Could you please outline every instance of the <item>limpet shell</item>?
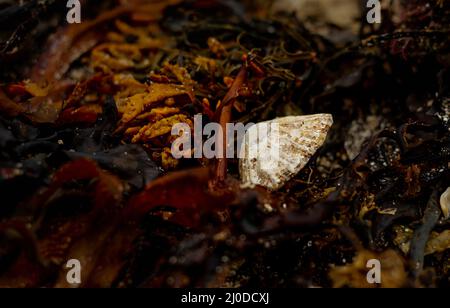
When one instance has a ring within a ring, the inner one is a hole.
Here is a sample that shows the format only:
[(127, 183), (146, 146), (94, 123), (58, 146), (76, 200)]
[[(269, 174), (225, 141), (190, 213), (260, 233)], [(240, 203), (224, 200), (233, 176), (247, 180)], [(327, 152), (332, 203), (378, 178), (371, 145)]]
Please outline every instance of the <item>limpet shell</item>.
[(443, 214), (445, 218), (446, 219), (450, 218), (450, 187), (441, 195), (440, 200), (440, 204)]
[(332, 115), (328, 114), (314, 114), (316, 115), (296, 116), (292, 116), (280, 118), (265, 122), (258, 123), (247, 130), (240, 151), (240, 161), (239, 165), (241, 180), (244, 185), (259, 185), (265, 187), (270, 190), (277, 190), (283, 186), (297, 174), (300, 170), (304, 168), (310, 159), (323, 144), (333, 123)]

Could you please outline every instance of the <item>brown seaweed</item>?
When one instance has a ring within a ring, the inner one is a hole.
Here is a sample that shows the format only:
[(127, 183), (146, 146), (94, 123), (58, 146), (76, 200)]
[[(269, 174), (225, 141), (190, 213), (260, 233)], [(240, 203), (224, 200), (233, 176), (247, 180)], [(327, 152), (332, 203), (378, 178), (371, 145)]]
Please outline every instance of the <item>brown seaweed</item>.
[[(129, 5), (93, 5), (91, 18), (81, 25), (66, 25), (54, 31), (41, 20), (45, 14), (57, 14), (51, 1), (33, 11), (36, 1), (0, 10), (0, 25), (16, 19), (26, 23), (9, 25), (14, 39), (2, 40), (0, 55), (2, 61), (17, 57), (1, 76), (0, 101), (0, 286), (41, 287), (67, 287), (64, 265), (69, 257), (81, 260), (86, 270), (82, 287), (367, 287), (363, 264), (370, 258), (381, 258), (390, 270), (382, 287), (449, 287), (450, 247), (445, 247), (450, 222), (444, 219), (437, 202), (450, 181), (449, 62), (450, 7), (446, 1), (430, 0), (400, 1), (399, 7), (385, 6), (382, 25), (370, 27), (362, 19), (358, 34), (329, 23), (314, 26), (287, 12), (274, 13), (265, 1), (155, 1), (130, 1)], [(260, 122), (280, 116), (329, 113), (336, 119), (326, 143), (295, 178), (277, 192), (240, 186), (236, 159), (185, 159), (173, 165), (167, 153), (171, 140), (163, 134), (149, 140), (134, 138), (160, 120), (179, 118), (189, 122), (197, 112), (223, 126), (228, 122)], [(30, 26), (40, 21), (47, 32), (54, 32), (42, 54), (28, 53), (19, 40)], [(30, 69), (20, 70), (17, 61), (25, 63), (30, 59), (41, 59)]]

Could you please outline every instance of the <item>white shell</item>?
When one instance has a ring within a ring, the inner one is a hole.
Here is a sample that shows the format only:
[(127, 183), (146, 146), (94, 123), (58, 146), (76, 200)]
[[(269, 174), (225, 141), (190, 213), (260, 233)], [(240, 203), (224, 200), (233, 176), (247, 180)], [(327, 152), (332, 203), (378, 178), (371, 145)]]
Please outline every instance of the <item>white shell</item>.
[(271, 190), (276, 190), (280, 188), (295, 176), (308, 162), (318, 149), (322, 146), (326, 139), (327, 134), (333, 123), (332, 115), (328, 114), (315, 114), (317, 115), (297, 116), (293, 116), (275, 119), (271, 121), (258, 123), (247, 130), (240, 152), (240, 170), (241, 180), (244, 185), (259, 185), (267, 188)]
[(440, 200), (440, 204), (443, 214), (445, 218), (446, 219), (450, 218), (450, 187), (441, 195)]

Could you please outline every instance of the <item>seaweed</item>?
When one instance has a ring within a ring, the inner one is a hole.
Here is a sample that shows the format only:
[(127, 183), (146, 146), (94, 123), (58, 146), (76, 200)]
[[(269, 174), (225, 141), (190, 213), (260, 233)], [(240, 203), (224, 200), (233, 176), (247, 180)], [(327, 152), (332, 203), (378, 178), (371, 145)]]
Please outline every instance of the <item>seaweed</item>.
[[(0, 22), (14, 32), (0, 43), (0, 60), (11, 64), (2, 73), (0, 88), (0, 191), (3, 200), (0, 209), (0, 286), (41, 287), (68, 287), (64, 266), (69, 257), (80, 259), (86, 272), (81, 287), (449, 287), (450, 248), (448, 240), (449, 223), (439, 208), (439, 197), (447, 189), (450, 177), (449, 66), (450, 8), (445, 0), (394, 1), (383, 8), (383, 24), (368, 26), (363, 17), (352, 29), (319, 20), (306, 20), (288, 12), (276, 12), (268, 1), (137, 1), (127, 3), (106, 1), (100, 5), (89, 3), (90, 18), (80, 25), (48, 26), (44, 16), (61, 16), (53, 1), (30, 1), (25, 5), (0, 8)], [(239, 183), (238, 162), (234, 159), (174, 159), (169, 152), (173, 139), (169, 134), (171, 123), (182, 122), (192, 128), (194, 115), (202, 113), (206, 123), (259, 122), (283, 116), (330, 112), (335, 121), (326, 143), (295, 178), (275, 192), (259, 187), (244, 187)], [(388, 269), (381, 285), (369, 285), (365, 279), (366, 261), (379, 258)], [(38, 42), (44, 33), (51, 33), (41, 54), (18, 43), (25, 34), (20, 28), (38, 23), (42, 28), (26, 36)], [(24, 69), (19, 63), (30, 63), (38, 61)]]

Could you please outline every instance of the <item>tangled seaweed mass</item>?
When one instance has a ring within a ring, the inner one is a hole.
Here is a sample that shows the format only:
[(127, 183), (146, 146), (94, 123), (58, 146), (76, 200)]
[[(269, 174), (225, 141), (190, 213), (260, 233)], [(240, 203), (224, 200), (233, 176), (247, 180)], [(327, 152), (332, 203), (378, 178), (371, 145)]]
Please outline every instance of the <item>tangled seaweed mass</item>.
[[(448, 1), (436, 0), (392, 1), (382, 7), (383, 23), (371, 25), (362, 20), (340, 25), (317, 17), (309, 18), (274, 9), (271, 1), (132, 1), (83, 2), (87, 12), (81, 24), (65, 25), (58, 1), (26, 1), (22, 6), (0, 7), (1, 38), (0, 133), (0, 287), (67, 287), (65, 264), (68, 259), (79, 259), (83, 267), (83, 287), (374, 287), (366, 281), (366, 261), (377, 258), (383, 265), (382, 287), (450, 287), (450, 222), (443, 195), (450, 183), (450, 9)], [(243, 187), (239, 181), (239, 161), (231, 159), (174, 159), (169, 151), (174, 138), (170, 133), (174, 123), (185, 123), (192, 127), (194, 115), (201, 114), (210, 121), (256, 123), (279, 117), (322, 113), (333, 114), (334, 122), (325, 144), (295, 178), (274, 193), (261, 187)]]

